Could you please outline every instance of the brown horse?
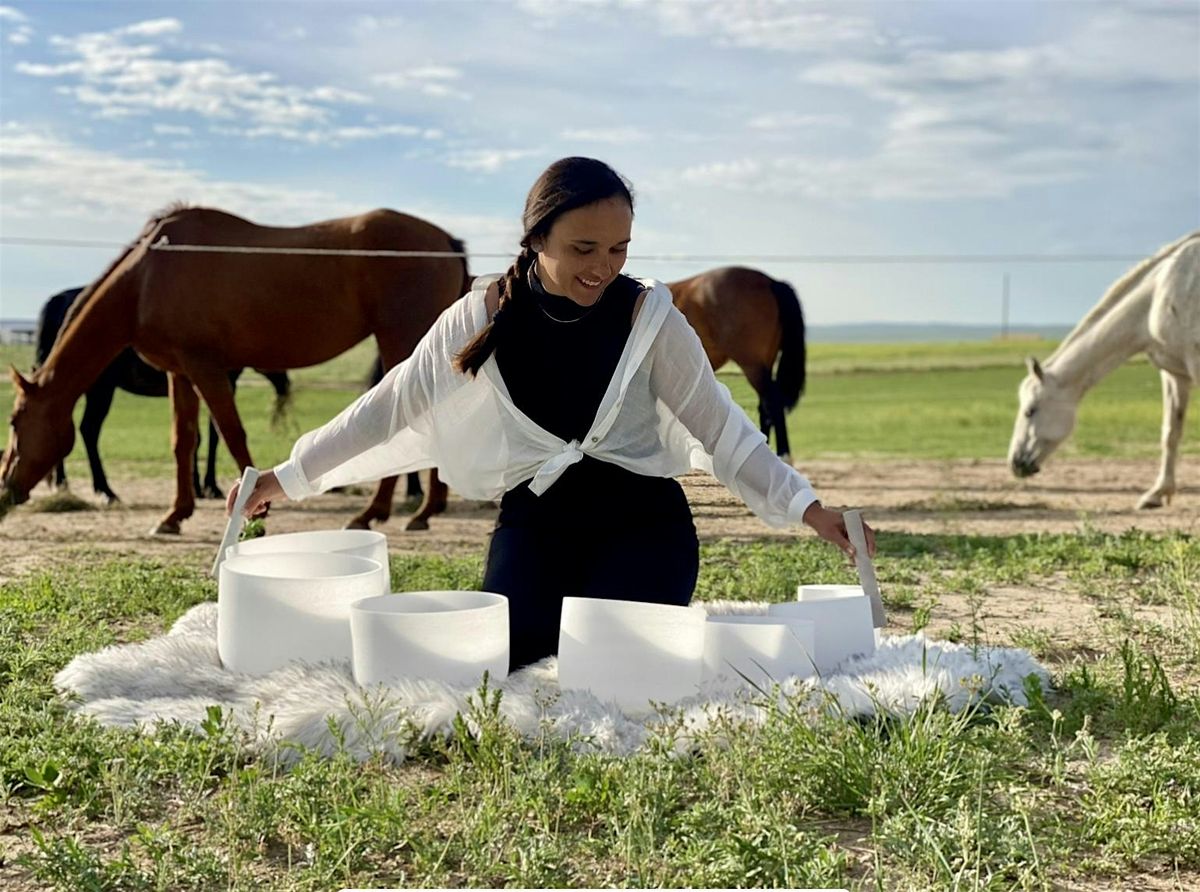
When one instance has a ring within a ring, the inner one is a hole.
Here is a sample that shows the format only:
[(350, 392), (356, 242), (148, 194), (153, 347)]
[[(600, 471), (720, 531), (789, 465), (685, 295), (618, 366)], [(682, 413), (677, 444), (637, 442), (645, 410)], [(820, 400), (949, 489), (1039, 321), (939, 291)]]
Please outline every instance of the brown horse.
[(760, 427), (767, 436), (774, 428), (778, 455), (791, 461), (784, 413), (794, 407), (803, 392), (806, 375), (805, 325), (800, 303), (794, 291), (787, 283), (775, 280), (761, 272), (743, 267), (726, 267), (712, 270), (669, 284), (675, 304), (698, 334), (714, 371), (731, 360), (740, 367), (759, 397)]
[[(75, 301), (58, 340), (44, 364), (28, 379), (12, 369), (16, 393), (8, 447), (0, 465), (0, 513), (26, 500), (31, 489), (74, 445), (73, 405), (124, 347), (131, 346), (151, 363), (169, 373), (177, 479), (175, 504), (156, 527), (156, 533), (176, 533), (195, 508), (191, 466), (197, 435), (199, 399), (203, 398), (240, 469), (252, 463), (228, 376), (229, 370), (246, 366), (278, 371), (323, 363), (372, 334), (388, 368), (406, 358), (440, 313), (470, 287), (466, 264), (461, 257), (377, 257), (256, 253), (200, 253), (154, 250), (153, 244), (410, 251), (462, 253), (463, 244), (429, 222), (385, 209), (293, 228), (265, 227), (211, 208), (172, 208), (149, 221), (135, 243)], [(351, 524), (361, 526), (389, 517), (394, 477)], [(417, 521), (421, 523), (444, 504), (445, 488), (433, 478)]]

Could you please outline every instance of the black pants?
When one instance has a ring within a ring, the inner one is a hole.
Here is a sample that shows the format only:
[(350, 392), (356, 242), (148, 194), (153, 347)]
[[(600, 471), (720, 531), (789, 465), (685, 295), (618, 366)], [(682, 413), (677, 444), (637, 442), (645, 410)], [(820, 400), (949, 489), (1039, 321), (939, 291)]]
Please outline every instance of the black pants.
[(557, 652), (562, 599), (567, 596), (606, 598), (686, 606), (691, 600), (698, 573), (699, 545), (691, 517), (653, 526), (612, 524), (604, 527), (507, 526), (502, 523), (494, 530), (487, 555), (483, 590), (505, 595), (509, 600), (510, 646), (510, 672)]

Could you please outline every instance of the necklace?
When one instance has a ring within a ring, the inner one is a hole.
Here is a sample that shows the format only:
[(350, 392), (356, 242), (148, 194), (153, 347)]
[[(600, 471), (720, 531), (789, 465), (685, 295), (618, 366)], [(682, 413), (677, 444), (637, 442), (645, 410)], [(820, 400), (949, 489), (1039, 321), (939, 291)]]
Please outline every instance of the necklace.
[[(571, 324), (582, 320), (592, 313), (600, 303), (604, 295), (603, 291), (595, 302), (586, 308), (584, 312), (574, 318), (565, 319), (552, 315), (538, 300), (538, 307), (547, 318), (559, 324)], [(542, 284), (536, 270), (536, 259), (531, 265), (529, 271), (530, 285), (535, 295), (542, 294), (549, 295)]]

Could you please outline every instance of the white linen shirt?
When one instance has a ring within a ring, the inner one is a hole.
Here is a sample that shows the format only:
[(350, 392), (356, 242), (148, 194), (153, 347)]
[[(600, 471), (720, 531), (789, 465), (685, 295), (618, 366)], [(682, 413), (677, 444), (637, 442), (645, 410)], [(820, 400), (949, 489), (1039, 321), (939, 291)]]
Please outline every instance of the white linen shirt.
[(535, 424), (513, 403), (492, 353), (475, 377), (457, 371), (453, 360), (488, 322), (485, 292), (495, 277), (477, 278), (470, 292), (445, 310), (406, 360), (392, 368), (381, 381), (323, 426), (299, 437), (289, 459), (273, 469), (288, 499), (297, 500), (333, 488), (435, 466), (445, 483), (469, 499), (493, 500), (526, 480), (539, 496), (585, 454), (649, 476), (675, 477), (696, 468), (713, 474), (766, 523), (777, 528), (801, 521), (805, 509), (817, 498), (806, 478), (771, 452), (766, 439), (715, 376), (697, 334), (673, 303), (669, 288), (654, 280), (639, 280), (648, 290), (591, 428), (583, 440), (567, 442)]

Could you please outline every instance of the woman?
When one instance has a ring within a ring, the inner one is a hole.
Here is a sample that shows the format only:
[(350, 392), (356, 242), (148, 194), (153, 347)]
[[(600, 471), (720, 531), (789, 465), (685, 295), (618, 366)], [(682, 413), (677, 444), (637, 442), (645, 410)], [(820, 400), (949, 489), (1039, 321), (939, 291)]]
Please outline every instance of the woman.
[(772, 453), (765, 438), (716, 380), (698, 339), (661, 283), (621, 276), (631, 236), (634, 200), (625, 181), (602, 161), (568, 157), (552, 164), (535, 182), (526, 201), (521, 254), (498, 281), (478, 280), (470, 293), (445, 311), (409, 357), (334, 420), (298, 439), (289, 460), (261, 475), (245, 507), (248, 517), (282, 496), (297, 499), (338, 486), (431, 466), (464, 497), (501, 500), (500, 514), (490, 542), (482, 588), (509, 597), (511, 667), (515, 669), (556, 652), (563, 596), (602, 597), (685, 605), (691, 600), (698, 569), (698, 543), (688, 503), (675, 477), (695, 467), (712, 472), (766, 522), (777, 527), (801, 522), (852, 555), (841, 513), (822, 508), (806, 479)]

